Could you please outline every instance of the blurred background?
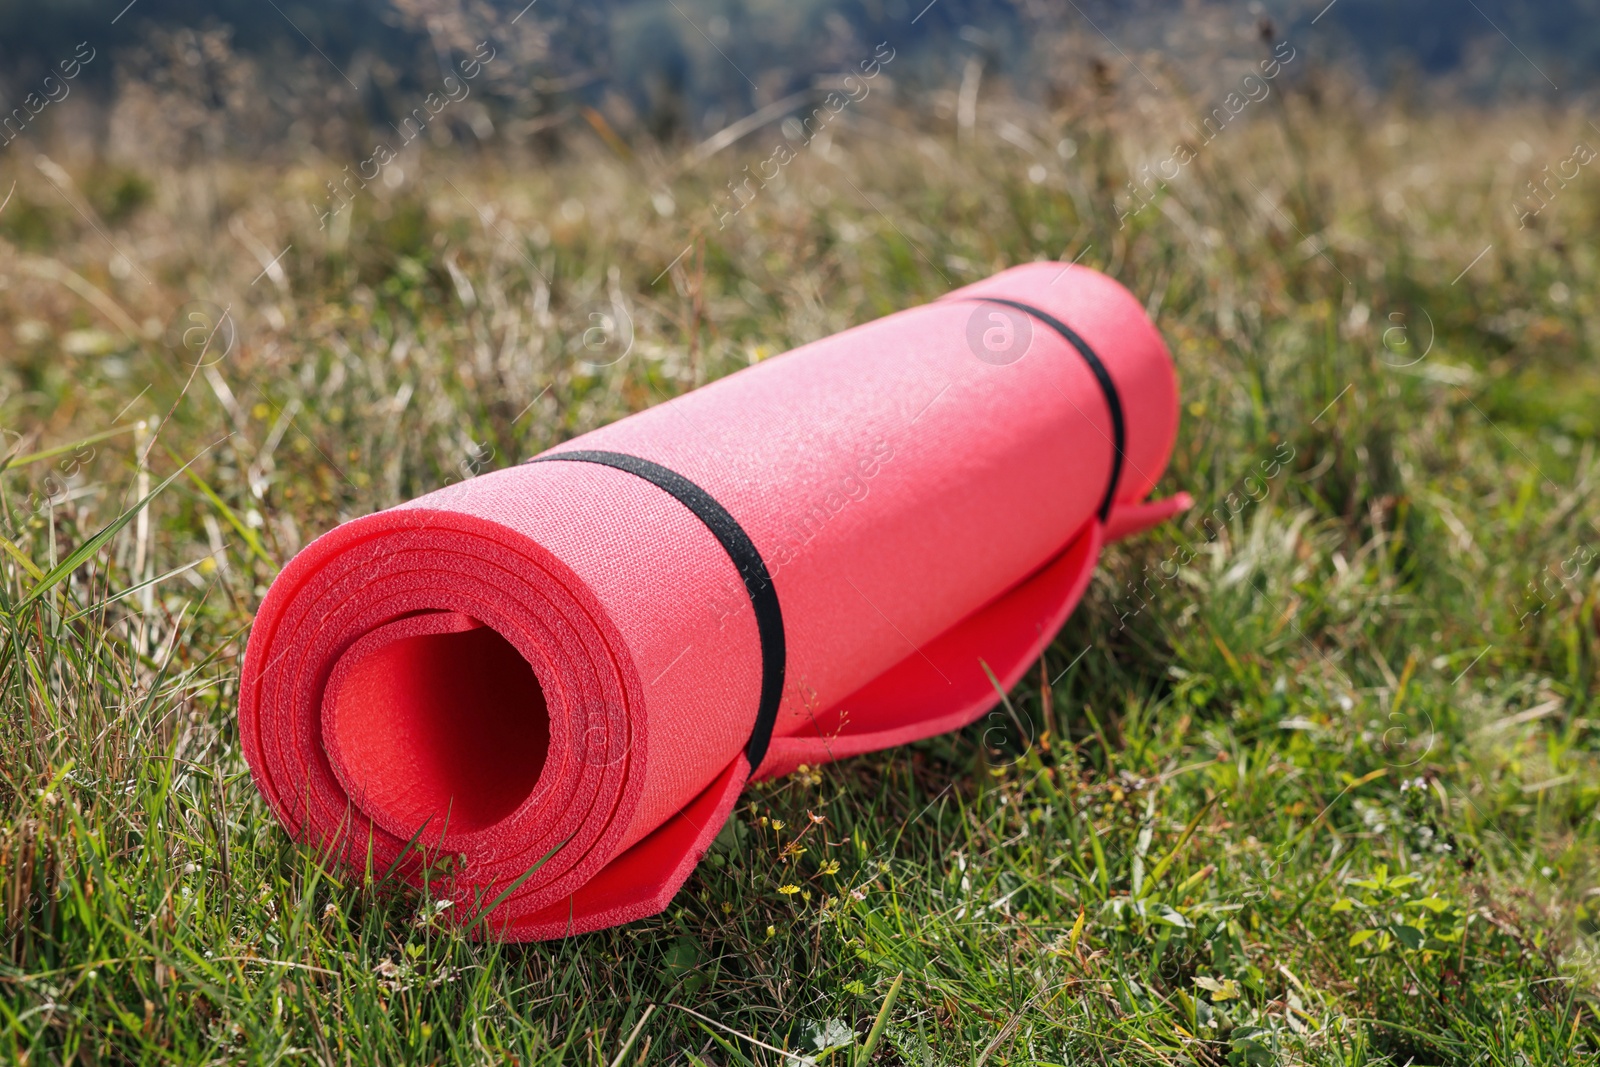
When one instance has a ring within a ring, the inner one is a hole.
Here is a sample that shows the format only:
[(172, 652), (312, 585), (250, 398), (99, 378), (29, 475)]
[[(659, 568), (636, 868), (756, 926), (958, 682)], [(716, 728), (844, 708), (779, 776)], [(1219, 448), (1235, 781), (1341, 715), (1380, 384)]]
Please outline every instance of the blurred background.
[(403, 115), (481, 41), (490, 40), (500, 56), (473, 101), (430, 134), (434, 147), (508, 143), (554, 152), (590, 108), (621, 138), (686, 143), (806, 90), (853, 64), (863, 49), (887, 39), (896, 51), (895, 79), (908, 94), (956, 89), (971, 62), (1018, 95), (1050, 107), (1090, 79), (1106, 90), (1131, 79), (1136, 93), (1175, 83), (1196, 90), (1217, 87), (1227, 60), (1247, 53), (1259, 23), (1292, 40), (1332, 74), (1432, 101), (1491, 102), (1519, 96), (1572, 100), (1591, 90), (1600, 71), (1600, 4), (1593, 0), (1419, 0), (1403, 4), (1350, 0), (1317, 3), (991, 0), (794, 0), (603, 0), (594, 4), (552, 0), (331, 0), (325, 3), (168, 0), (67, 0), (42, 6), (10, 0), (0, 5), (0, 94), (11, 111), (85, 41), (96, 56), (70, 88), (78, 102), (28, 122), (28, 136), (131, 162), (175, 160), (224, 152), (307, 157), (358, 149), (354, 139)]

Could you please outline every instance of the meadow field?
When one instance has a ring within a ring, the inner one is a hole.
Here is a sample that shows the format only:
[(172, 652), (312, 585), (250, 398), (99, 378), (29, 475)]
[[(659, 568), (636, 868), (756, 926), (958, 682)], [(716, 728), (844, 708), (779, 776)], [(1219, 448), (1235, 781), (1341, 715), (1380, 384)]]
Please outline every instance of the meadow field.
[[(1600, 1057), (1600, 502), (1599, 128), (1582, 111), (1534, 103), (1443, 107), (1376, 92), (1301, 61), (1221, 125), (1205, 125), (1219, 101), (1098, 65), (1048, 102), (1021, 100), (996, 83), (897, 93), (894, 68), (760, 183), (786, 134), (778, 124), (701, 152), (622, 135), (594, 112), (524, 142), (402, 148), (366, 183), (347, 181), (376, 151), (265, 160), (179, 152), (120, 157), (14, 142), (0, 154), (0, 633), (0, 1058), (16, 1063), (1015, 1064), (1566, 1064)], [(282, 564), (332, 525), (501, 466), (777, 353), (1028, 261), (1047, 257), (1105, 270), (1144, 300), (1177, 360), (1184, 414), (1162, 493), (1191, 492), (1191, 513), (1109, 550), (1083, 605), (1002, 714), (961, 732), (756, 785), (672, 907), (657, 918), (559, 943), (487, 944), (386, 873), (329, 869), (280, 829), (250, 781), (234, 723), (239, 663), (254, 609)]]

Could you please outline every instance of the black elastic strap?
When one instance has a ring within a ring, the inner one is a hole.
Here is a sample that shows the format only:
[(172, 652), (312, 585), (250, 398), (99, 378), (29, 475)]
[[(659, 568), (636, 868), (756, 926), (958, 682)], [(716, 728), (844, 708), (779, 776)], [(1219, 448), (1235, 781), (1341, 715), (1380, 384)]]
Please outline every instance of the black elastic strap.
[(1098, 513), (1103, 523), (1108, 519), (1122, 472), (1126, 437), (1123, 409), (1115, 383), (1105, 366), (1093, 349), (1082, 337), (1064, 323), (1042, 310), (1021, 302), (1004, 298), (974, 295), (966, 299), (1009, 306), (1041, 321), (1067, 340), (1083, 358), (1098, 381), (1110, 413), (1112, 424), (1114, 453), (1109, 483)]
[(750, 537), (728, 511), (701, 487), (666, 467), (632, 455), (604, 451), (574, 450), (535, 457), (528, 462), (570, 461), (599, 464), (630, 473), (666, 491), (686, 507), (710, 530), (730, 557), (742, 578), (754, 610), (762, 656), (762, 680), (756, 720), (745, 749), (752, 772), (759, 766), (768, 747), (783, 691), (786, 667), (785, 634), (778, 597), (766, 565)]

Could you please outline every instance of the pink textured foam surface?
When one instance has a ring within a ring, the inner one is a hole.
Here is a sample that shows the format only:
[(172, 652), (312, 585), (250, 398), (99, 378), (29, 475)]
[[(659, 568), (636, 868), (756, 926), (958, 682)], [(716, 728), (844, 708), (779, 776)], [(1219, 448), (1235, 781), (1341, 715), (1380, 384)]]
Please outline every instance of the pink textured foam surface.
[[(771, 746), (759, 769), (744, 760), (761, 688), (761, 651), (751, 602), (727, 553), (700, 520), (665, 491), (627, 472), (583, 462), (528, 464), (480, 476), (331, 530), (289, 563), (262, 602), (247, 648), (239, 709), (242, 743), (260, 790), (291, 833), (355, 864), (398, 868), (455, 897), (455, 913), (491, 935), (519, 939), (565, 936), (643, 917), (664, 908), (721, 827), (746, 781), (960, 727), (997, 703), (986, 668), (1009, 687), (1048, 644), (1079, 598), (1104, 541), (1162, 520), (1183, 502), (1144, 503), (1170, 455), (1177, 423), (1177, 389), (1167, 350), (1134, 296), (1091, 269), (1042, 262), (1012, 269), (940, 299), (802, 347), (552, 449), (622, 452), (661, 464), (706, 489), (747, 532), (770, 569), (782, 611), (788, 670)], [(1109, 521), (1096, 517), (1113, 466), (1113, 426), (1106, 398), (1085, 360), (1059, 335), (1035, 320), (1020, 358), (985, 361), (974, 344), (995, 309), (985, 295), (1036, 305), (1072, 328), (1097, 351), (1120, 393), (1126, 427), (1126, 458)]]

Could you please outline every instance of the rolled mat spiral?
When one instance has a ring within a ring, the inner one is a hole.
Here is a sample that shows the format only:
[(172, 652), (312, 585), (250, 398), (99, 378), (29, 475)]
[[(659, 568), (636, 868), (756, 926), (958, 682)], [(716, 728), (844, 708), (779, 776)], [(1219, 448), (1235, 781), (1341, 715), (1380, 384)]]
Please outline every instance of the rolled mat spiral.
[(242, 744), (258, 788), (293, 835), (354, 866), (427, 879), (476, 930), (516, 941), (567, 936), (662, 911), (723, 826), (745, 782), (955, 729), (983, 715), (1046, 648), (1083, 592), (1104, 543), (1167, 518), (1188, 501), (1143, 502), (1169, 459), (1177, 424), (1177, 390), (1168, 351), (1137, 300), (1116, 282), (1087, 268), (1036, 262), (776, 357), (556, 447), (527, 463), (466, 480), (327, 532), (293, 559), (272, 585), (254, 621), (243, 668), (239, 715)]

